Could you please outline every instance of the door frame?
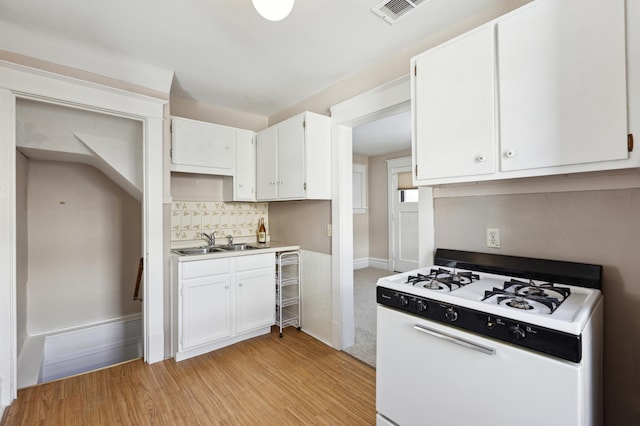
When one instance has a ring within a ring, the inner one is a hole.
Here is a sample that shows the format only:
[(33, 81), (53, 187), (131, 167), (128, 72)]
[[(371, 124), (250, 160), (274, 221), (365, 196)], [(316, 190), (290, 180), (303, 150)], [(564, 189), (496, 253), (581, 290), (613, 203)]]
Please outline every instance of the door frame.
[[(402, 77), (335, 105), (330, 108), (332, 120), (332, 209), (331, 215), (333, 231), (332, 246), (332, 347), (339, 349), (350, 346), (354, 343), (353, 258), (353, 211), (352, 186), (340, 183), (352, 181), (352, 128), (373, 121), (411, 110), (411, 91), (410, 76)], [(424, 230), (419, 241), (425, 241), (419, 248), (420, 262), (427, 264), (433, 245), (433, 214), (428, 213), (420, 223)], [(430, 189), (423, 194), (421, 190), (420, 212), (422, 217), (422, 209), (433, 209), (433, 203), (429, 202), (431, 193)]]
[(0, 146), (3, 154), (0, 159), (0, 220), (0, 314), (0, 338), (10, 343), (0, 349), (0, 408), (7, 406), (17, 397), (17, 383), (16, 240), (16, 193), (15, 182), (16, 118), (15, 111), (17, 98), (26, 98), (135, 119), (143, 123), (143, 160), (144, 176), (143, 199), (143, 250), (144, 262), (143, 297), (144, 360), (149, 363), (164, 360), (164, 257), (163, 243), (164, 121), (166, 100), (124, 91), (0, 60)]

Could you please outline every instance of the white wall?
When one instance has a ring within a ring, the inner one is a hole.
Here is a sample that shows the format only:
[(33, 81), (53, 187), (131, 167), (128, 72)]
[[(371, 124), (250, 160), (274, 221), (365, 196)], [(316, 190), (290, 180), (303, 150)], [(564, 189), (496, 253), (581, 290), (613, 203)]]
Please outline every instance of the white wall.
[(267, 127), (268, 123), (267, 117), (257, 115), (214, 105), (207, 104), (200, 102), (175, 96), (171, 96), (170, 102), (171, 106), (171, 115), (186, 118), (229, 126), (244, 129), (255, 131), (259, 131)]
[[(369, 259), (369, 210), (365, 213), (353, 214), (353, 256), (354, 260), (363, 259)], [(361, 164), (368, 165), (369, 157), (364, 155), (360, 155), (353, 153), (353, 164)], [(369, 189), (369, 184), (367, 181), (367, 192)], [(356, 263), (353, 268), (357, 268)], [(367, 201), (368, 199), (368, 193), (367, 196)]]
[(27, 198), (28, 206), (28, 243), (29, 277), (27, 296), (29, 334), (35, 334), (100, 321), (141, 312), (141, 303), (132, 300), (139, 260), (142, 254), (141, 205), (96, 169), (82, 164), (42, 161), (29, 161)]

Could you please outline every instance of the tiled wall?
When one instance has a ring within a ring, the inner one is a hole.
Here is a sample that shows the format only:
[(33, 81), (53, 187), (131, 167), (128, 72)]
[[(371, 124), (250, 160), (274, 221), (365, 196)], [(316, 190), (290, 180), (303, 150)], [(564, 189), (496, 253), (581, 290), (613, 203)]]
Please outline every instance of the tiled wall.
[(171, 211), (171, 241), (196, 240), (201, 239), (201, 232), (209, 233), (214, 232), (217, 238), (222, 238), (229, 234), (235, 237), (257, 237), (257, 230), (260, 218), (264, 218), (266, 227), (268, 231), (268, 203), (211, 202), (177, 201), (173, 201)]

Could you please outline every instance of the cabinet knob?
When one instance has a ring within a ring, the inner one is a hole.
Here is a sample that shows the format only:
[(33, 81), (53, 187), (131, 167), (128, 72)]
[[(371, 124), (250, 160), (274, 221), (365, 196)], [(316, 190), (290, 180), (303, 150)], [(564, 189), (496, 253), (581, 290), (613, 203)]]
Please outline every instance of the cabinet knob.
[(238, 282), (238, 286), (241, 287), (244, 285), (240, 282), (239, 284)]
[(506, 157), (511, 158), (515, 157), (516, 155), (516, 151), (512, 150), (509, 150), (505, 152)]
[(241, 184), (238, 184), (238, 187), (241, 188), (243, 187), (243, 184), (239, 183)]
[(476, 160), (479, 162), (485, 162), (487, 159), (488, 158), (484, 155), (480, 155), (476, 157)]

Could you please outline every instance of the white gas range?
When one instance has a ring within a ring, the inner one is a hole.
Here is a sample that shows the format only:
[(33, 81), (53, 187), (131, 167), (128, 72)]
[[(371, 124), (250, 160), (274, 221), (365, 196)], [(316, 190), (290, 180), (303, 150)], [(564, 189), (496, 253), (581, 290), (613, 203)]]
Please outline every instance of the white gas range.
[(383, 278), (378, 281), (377, 392), (378, 424), (423, 425), (457, 424), (492, 425), (597, 425), (601, 423), (601, 359), (602, 325), (601, 266), (575, 263), (439, 249), (436, 253), (434, 266)]

